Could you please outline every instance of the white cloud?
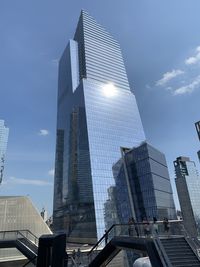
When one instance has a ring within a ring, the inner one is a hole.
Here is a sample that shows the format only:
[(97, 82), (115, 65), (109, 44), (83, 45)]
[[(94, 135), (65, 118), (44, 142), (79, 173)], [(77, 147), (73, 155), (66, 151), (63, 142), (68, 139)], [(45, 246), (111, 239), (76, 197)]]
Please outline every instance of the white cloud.
[(196, 49), (196, 52), (200, 52), (200, 47), (199, 45)]
[(17, 177), (10, 177), (6, 180), (8, 181), (4, 181), (4, 184), (17, 184), (26, 185), (41, 186), (52, 186), (52, 182), (48, 182), (43, 180), (33, 179), (15, 178)]
[(166, 90), (171, 91), (174, 89), (170, 86), (169, 85), (166, 89)]
[(156, 82), (156, 86), (163, 86), (168, 82), (178, 76), (184, 74), (184, 71), (180, 70), (181, 69), (177, 69), (175, 70), (170, 71), (172, 72), (168, 72), (164, 73), (162, 78)]
[(200, 62), (200, 46), (198, 46), (197, 48), (196, 46), (195, 52), (196, 50), (196, 54), (194, 56), (190, 57), (185, 60), (185, 64), (187, 65), (198, 64), (196, 63)]
[[(192, 56), (185, 59), (185, 66), (183, 70), (179, 69), (174, 69), (171, 71), (167, 72), (162, 75), (162, 78), (155, 83), (156, 86), (161, 86), (172, 93), (172, 95), (179, 95), (190, 94), (197, 89), (200, 88), (200, 75), (199, 75), (195, 77), (195, 73), (199, 73), (199, 64), (196, 63), (200, 63), (200, 46), (197, 46), (194, 51), (193, 55)], [(175, 79), (177, 76), (185, 74), (184, 75), (184, 76), (178, 79)], [(188, 67), (191, 65), (195, 65), (196, 64), (197, 65), (192, 68)], [(174, 79), (176, 80), (168, 84), (167, 83)], [(189, 78), (189, 82), (188, 83), (187, 78)]]
[(38, 134), (41, 136), (45, 136), (49, 135), (49, 131), (46, 129), (40, 129)]
[(176, 89), (175, 89), (173, 94), (176, 95), (189, 94), (193, 92), (193, 91), (199, 87), (200, 87), (200, 75), (198, 76), (189, 84), (185, 86), (180, 87)]
[(197, 57), (189, 57), (189, 58), (185, 60), (185, 64), (188, 65), (196, 64), (198, 61)]
[(48, 175), (53, 176), (54, 176), (54, 173), (55, 171), (56, 170), (52, 169), (48, 171)]

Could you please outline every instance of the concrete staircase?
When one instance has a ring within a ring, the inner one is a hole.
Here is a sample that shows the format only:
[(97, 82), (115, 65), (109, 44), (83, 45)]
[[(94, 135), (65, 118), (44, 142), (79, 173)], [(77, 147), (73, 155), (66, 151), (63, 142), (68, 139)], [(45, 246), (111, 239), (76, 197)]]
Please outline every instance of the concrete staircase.
[(188, 243), (187, 242), (184, 237), (179, 237), (181, 238), (174, 238), (160, 239), (161, 242), (170, 261), (172, 266), (175, 267), (200, 267), (200, 262), (199, 260)]

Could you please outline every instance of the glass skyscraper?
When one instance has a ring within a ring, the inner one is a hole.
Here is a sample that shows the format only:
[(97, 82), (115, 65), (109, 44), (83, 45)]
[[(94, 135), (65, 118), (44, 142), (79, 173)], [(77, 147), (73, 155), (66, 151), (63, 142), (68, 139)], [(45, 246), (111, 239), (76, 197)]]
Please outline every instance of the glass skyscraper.
[(200, 121), (199, 121), (195, 123), (196, 130), (198, 135), (199, 140), (200, 142)]
[(111, 35), (86, 12), (82, 10), (73, 40), (70, 40), (59, 62), (58, 100), (57, 109), (57, 131), (54, 190), (54, 207), (53, 218), (54, 230), (65, 230), (69, 239), (75, 241), (86, 240), (95, 241), (104, 234), (105, 226), (105, 212), (104, 207), (108, 197), (108, 189), (115, 184), (111, 166), (121, 157), (120, 147), (135, 147), (145, 140), (145, 137), (135, 97), (130, 88), (119, 44)]
[(3, 177), (4, 165), (5, 159), (5, 155), (7, 147), (8, 137), (9, 132), (9, 128), (6, 127), (4, 123), (4, 120), (0, 120), (0, 184), (1, 184)]
[[(199, 121), (195, 123), (196, 130), (198, 135), (199, 140), (200, 142), (200, 121)], [(199, 160), (200, 162), (200, 149), (197, 153)]]
[(182, 213), (184, 224), (189, 233), (195, 236), (200, 235), (200, 208), (199, 210), (200, 204), (200, 176), (199, 176), (194, 162), (187, 157), (178, 157), (174, 162), (175, 171), (176, 175), (176, 179), (175, 179), (178, 195)]
[[(143, 219), (152, 220), (155, 216), (158, 220), (162, 220), (165, 216), (169, 219), (176, 219), (176, 214), (172, 191), (165, 155), (146, 142), (144, 142), (140, 145), (132, 149), (122, 148), (122, 157), (113, 167), (113, 173), (116, 185), (109, 189), (109, 198), (105, 207), (106, 212), (114, 213), (110, 216), (105, 216), (107, 229), (115, 222), (109, 219), (117, 217), (118, 223), (127, 223), (130, 217), (134, 217), (138, 222), (142, 222)], [(113, 203), (113, 208), (109, 203)]]

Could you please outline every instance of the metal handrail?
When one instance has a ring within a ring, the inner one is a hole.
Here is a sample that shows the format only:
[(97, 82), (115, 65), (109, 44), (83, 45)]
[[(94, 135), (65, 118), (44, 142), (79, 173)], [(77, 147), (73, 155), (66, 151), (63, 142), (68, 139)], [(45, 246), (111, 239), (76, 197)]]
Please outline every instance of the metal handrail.
[(126, 224), (113, 224), (107, 231), (98, 241), (92, 248), (88, 253), (88, 256), (92, 253), (95, 248), (101, 243), (101, 240), (102, 242), (105, 238), (111, 231), (115, 226), (119, 226), (128, 225)]
[(27, 266), (27, 265), (37, 258), (37, 256), (34, 257), (22, 266), (23, 267)]
[(126, 226), (137, 225), (135, 226), (139, 225), (143, 225), (146, 223), (140, 222), (134, 222), (136, 223), (129, 224), (125, 223), (127, 224), (123, 223), (125, 224), (113, 224), (106, 232), (98, 241), (92, 248), (89, 252), (88, 255), (89, 256), (93, 251), (101, 242), (102, 241), (104, 240), (106, 236), (108, 236), (112, 229), (117, 226)]
[[(21, 233), (23, 232), (19, 231), (18, 234), (19, 234), (24, 238), (30, 242), (32, 243), (32, 242), (37, 246), (38, 245), (38, 241), (39, 239), (33, 235), (32, 235), (34, 238), (34, 243), (33, 240), (29, 239), (28, 237)], [(18, 237), (18, 239), (19, 239), (19, 238)]]
[(189, 234), (186, 230), (183, 224), (183, 227), (184, 237), (186, 241), (190, 246), (194, 253), (200, 261), (200, 256), (199, 251), (200, 253), (199, 249), (200, 251), (200, 243), (198, 239), (191, 236)]
[[(129, 236), (134, 237), (138, 237), (138, 232), (140, 229), (139, 238), (152, 238), (153, 241), (157, 249), (157, 251), (164, 266), (167, 267), (172, 267), (172, 266), (161, 242), (161, 240), (170, 237), (175, 238), (180, 237), (185, 238), (191, 248), (200, 261), (200, 243), (198, 240), (191, 237), (186, 230), (183, 224), (183, 220), (168, 220), (170, 228), (166, 230), (162, 220), (155, 223), (159, 226), (156, 233), (154, 225), (152, 221), (136, 223), (128, 224), (113, 224), (103, 236), (99, 240), (92, 248), (87, 255), (90, 263), (93, 256), (94, 252), (98, 253), (97, 248), (101, 243), (102, 247), (107, 244), (108, 238), (110, 242), (114, 236), (126, 236), (127, 230)], [(150, 230), (148, 235), (145, 234), (145, 226), (148, 222)], [(134, 227), (135, 225), (135, 231), (133, 227), (134, 233), (130, 235), (129, 230), (131, 225)], [(121, 228), (117, 229), (118, 226), (128, 226), (125, 229)], [(137, 225), (139, 229), (135, 232)], [(114, 232), (110, 233), (112, 232), (114, 228)], [(102, 242), (105, 241), (105, 243)]]
[[(19, 234), (20, 235), (24, 238), (25, 238), (30, 241), (33, 241), (35, 244), (38, 244), (38, 240), (39, 240), (37, 236), (33, 234), (30, 230), (26, 229), (22, 229), (20, 230), (12, 230), (4, 231), (0, 231), (0, 234), (3, 234), (3, 239), (5, 239), (6, 234), (10, 233), (14, 233), (15, 237), (16, 235), (15, 239), (18, 239)], [(34, 239), (32, 240), (30, 239), (32, 238), (28, 238), (28, 234), (29, 235)], [(24, 232), (26, 233), (24, 236)]]
[[(105, 240), (106, 236), (108, 236), (110, 232), (111, 232), (114, 227), (121, 226), (125, 226), (129, 227), (130, 225), (139, 226), (144, 225), (147, 223), (145, 222), (134, 222), (136, 223), (128, 224), (113, 224), (108, 230), (98, 241), (92, 248), (88, 253), (88, 256), (90, 256), (90, 255), (99, 244), (104, 240)], [(174, 223), (180, 223), (180, 224), (184, 221), (180, 220), (168, 220), (169, 224)], [(157, 221), (157, 223), (158, 225), (163, 224), (163, 221)], [(151, 226), (153, 222), (152, 221), (148, 221), (148, 222)]]
[(172, 266), (165, 251), (163, 246), (159, 238), (157, 236), (155, 237), (154, 238), (154, 243), (156, 247), (161, 260), (165, 267), (172, 267)]
[(35, 240), (38, 240), (38, 237), (29, 230), (27, 229), (23, 230), (18, 230), (18, 232), (21, 232), (19, 233), (26, 231), (24, 232), (28, 232), (31, 236), (35, 238)]
[(21, 229), (19, 230), (12, 230), (0, 231), (0, 233), (16, 233), (23, 232), (27, 232), (33, 236), (33, 237), (38, 239), (38, 237), (32, 233), (29, 229)]
[[(12, 230), (0, 231), (0, 235), (1, 233), (3, 236), (3, 240), (6, 240), (6, 234), (8, 234), (12, 233), (15, 240), (18, 241), (16, 240), (20, 241), (20, 237), (22, 240), (22, 238), (29, 242), (34, 244), (37, 248), (38, 244), (38, 240), (39, 240), (37, 236), (32, 233), (29, 229), (21, 229), (19, 230)], [(36, 254), (33, 258), (23, 265), (23, 267), (27, 266), (29, 263), (34, 261), (37, 257), (37, 255)]]
[(189, 232), (186, 229), (183, 223), (182, 225), (182, 230), (184, 237), (186, 241), (189, 245), (193, 251), (195, 255), (196, 255), (199, 260), (200, 260), (199, 249), (200, 251), (200, 243), (198, 239), (194, 237), (190, 236)]
[(77, 267), (78, 266), (76, 262), (72, 256), (70, 256), (70, 258), (72, 261), (75, 267)]

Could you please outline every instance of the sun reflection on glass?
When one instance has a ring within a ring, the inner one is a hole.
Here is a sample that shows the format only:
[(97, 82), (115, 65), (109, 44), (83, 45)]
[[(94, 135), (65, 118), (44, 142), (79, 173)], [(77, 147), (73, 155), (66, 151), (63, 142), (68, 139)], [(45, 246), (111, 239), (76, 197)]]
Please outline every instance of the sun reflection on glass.
[(111, 83), (109, 83), (103, 86), (103, 92), (106, 97), (112, 97), (116, 95), (117, 93), (116, 87)]

